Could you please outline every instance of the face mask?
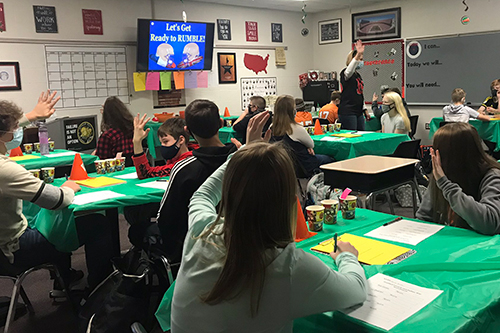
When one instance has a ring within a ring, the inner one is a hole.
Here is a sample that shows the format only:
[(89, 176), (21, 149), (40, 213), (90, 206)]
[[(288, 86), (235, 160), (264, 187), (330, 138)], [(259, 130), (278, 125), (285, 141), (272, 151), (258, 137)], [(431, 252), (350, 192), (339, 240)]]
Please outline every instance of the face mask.
[(497, 95), (497, 90), (493, 89), (491, 89), (491, 95), (492, 97), (496, 97)]
[(385, 105), (387, 104), (382, 104), (381, 108), (383, 113), (386, 113), (393, 109), (393, 105), (395, 104)]
[(173, 145), (169, 146), (163, 146), (163, 144), (160, 148), (160, 151), (162, 156), (166, 161), (170, 160), (176, 156), (180, 148), (178, 147), (177, 146), (177, 142), (180, 140), (177, 140)]
[(7, 133), (13, 133), (13, 138), (12, 140), (8, 142), (4, 142), (5, 146), (7, 150), (11, 150), (16, 148), (19, 147), (22, 142), (23, 138), (23, 128), (19, 127), (16, 131), (12, 132), (4, 132)]
[(362, 61), (358, 63), (356, 69), (358, 70), (362, 68), (363, 68), (364, 64), (364, 62)]

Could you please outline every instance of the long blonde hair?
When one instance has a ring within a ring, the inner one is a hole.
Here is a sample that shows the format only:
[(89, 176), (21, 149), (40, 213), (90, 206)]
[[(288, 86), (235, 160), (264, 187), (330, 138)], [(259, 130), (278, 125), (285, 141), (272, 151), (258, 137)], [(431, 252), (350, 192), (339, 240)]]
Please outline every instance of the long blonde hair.
[(223, 218), (224, 222), (221, 233), (223, 235), (226, 252), (224, 265), (219, 277), (211, 291), (200, 297), (204, 303), (215, 304), (238, 297), (243, 292), (249, 288), (251, 295), (250, 309), (253, 317), (257, 314), (265, 279), (266, 268), (270, 263), (265, 251), (274, 248), (283, 248), (294, 241), (296, 224), (297, 209), (295, 192), (296, 186), (294, 167), (289, 155), (281, 145), (259, 142), (250, 144), (236, 152), (228, 164), (223, 180), (222, 194), (217, 221), (199, 237), (203, 239), (215, 231), (216, 223)]
[(272, 126), (273, 135), (278, 137), (283, 136), (287, 134), (289, 135), (293, 133), (293, 130), (291, 125), (295, 123), (295, 117), (294, 113), (295, 107), (295, 101), (293, 97), (289, 95), (280, 95), (275, 102), (273, 119)]
[(405, 126), (406, 129), (409, 133), (411, 130), (411, 126), (410, 121), (407, 115), (406, 110), (403, 104), (401, 96), (395, 92), (389, 91), (384, 94), (384, 98), (385, 96), (390, 102), (394, 103), (396, 111), (403, 119)]

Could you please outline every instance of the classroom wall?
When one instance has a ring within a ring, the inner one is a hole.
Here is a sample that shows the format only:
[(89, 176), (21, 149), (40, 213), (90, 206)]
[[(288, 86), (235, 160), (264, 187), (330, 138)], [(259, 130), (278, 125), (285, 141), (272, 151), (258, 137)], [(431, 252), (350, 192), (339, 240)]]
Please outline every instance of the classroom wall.
[[(464, 11), (465, 7), (460, 1), (452, 0), (437, 0), (402, 1), (389, 1), (370, 5), (320, 13), (312, 15), (312, 32), (314, 36), (313, 51), (313, 61), (314, 67), (320, 70), (329, 70), (332, 66), (338, 71), (345, 67), (346, 55), (351, 49), (352, 36), (351, 23), (351, 13), (353, 13), (397, 7), (401, 7), (402, 25), (402, 38), (409, 40), (416, 37), (471, 33), (487, 31), (500, 30), (500, 20), (497, 19), (500, 12), (500, 1), (494, 0), (483, 0), (467, 1), (469, 8), (468, 12)], [(335, 18), (342, 18), (342, 43), (321, 45), (318, 44), (318, 21)], [(411, 113), (419, 115), (419, 123), (416, 137), (422, 139), (423, 145), (432, 143), (428, 138), (429, 131), (425, 130), (425, 126), (433, 117), (442, 116), (442, 107), (416, 106), (410, 106)], [(460, 20), (463, 15), (469, 15), (471, 22), (467, 25), (462, 25)], [(485, 95), (488, 94), (490, 81), (477, 82), (484, 87)], [(485, 45), (484, 50), (478, 50), (478, 59), (480, 62), (481, 52), (492, 50), (492, 46)], [(495, 64), (492, 64), (492, 70), (499, 67)], [(457, 86), (461, 85), (457, 81)]]
[[(4, 4), (6, 20), (6, 32), (0, 34), (0, 61), (18, 61), (20, 65), (22, 87), (21, 91), (0, 92), (0, 99), (12, 100), (19, 105), (27, 112), (34, 106), (41, 91), (47, 88), (44, 48), (44, 44), (53, 44), (66, 45), (74, 40), (80, 44), (98, 45), (127, 45), (127, 59), (129, 75), (130, 107), (132, 112), (146, 112), (151, 115), (155, 112), (177, 112), (185, 108), (173, 108), (153, 109), (153, 95), (152, 91), (134, 92), (132, 76), (136, 66), (136, 26), (137, 18), (152, 18), (154, 10), (155, 19), (182, 20), (182, 11), (185, 10), (189, 21), (216, 22), (217, 18), (231, 19), (232, 42), (219, 42), (216, 35), (214, 41), (215, 45), (213, 69), (209, 74), (209, 89), (185, 89), (186, 103), (198, 98), (206, 98), (215, 101), (223, 111), (227, 105), (232, 115), (239, 115), (241, 111), (240, 77), (278, 77), (278, 94), (289, 94), (300, 97), (301, 93), (298, 83), (298, 75), (311, 67), (313, 38), (311, 34), (307, 37), (302, 37), (299, 32), (305, 25), (301, 23), (301, 14), (297, 13), (232, 6), (207, 4), (190, 1), (142, 0), (88, 0), (84, 2), (73, 0), (52, 0), (48, 1), (26, 0), (1, 0)], [(32, 5), (47, 5), (56, 7), (59, 34), (41, 34), (35, 32)], [(216, 52), (236, 52), (238, 84), (218, 85)], [(83, 35), (83, 29), (81, 9), (98, 9), (102, 11), (104, 36)], [(245, 52), (253, 54), (270, 55), (267, 74), (261, 72), (257, 75), (244, 67), (243, 56)], [(245, 21), (258, 21), (259, 43), (245, 42)], [(98, 114), (100, 120), (99, 108), (79, 108), (75, 109), (59, 109), (57, 116)], [(273, 47), (288, 46), (286, 67), (276, 68)], [(283, 23), (283, 43), (271, 43), (271, 23)], [(244, 49), (245, 45), (254, 46), (268, 46), (265, 50)], [(244, 47), (236, 50), (232, 49), (232, 45)]]

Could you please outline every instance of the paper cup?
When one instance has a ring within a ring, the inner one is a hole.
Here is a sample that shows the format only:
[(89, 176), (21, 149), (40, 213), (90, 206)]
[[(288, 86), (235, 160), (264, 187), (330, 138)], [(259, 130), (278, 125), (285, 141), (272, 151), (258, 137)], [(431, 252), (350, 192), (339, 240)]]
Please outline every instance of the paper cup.
[(115, 160), (115, 171), (123, 171), (125, 168), (125, 162), (126, 158), (124, 157), (122, 157)]
[(337, 123), (333, 124), (335, 125), (335, 131), (340, 131), (341, 129), (341, 123)]
[(40, 144), (41, 143), (37, 142), (35, 143), (34, 144), (35, 152), (39, 153), (40, 151)]
[(226, 119), (226, 127), (231, 127), (232, 125), (232, 121), (233, 123), (232, 119)]
[(328, 132), (334, 132), (335, 128), (335, 124), (328, 124)]
[(324, 124), (326, 125), (321, 125), (321, 128), (324, 133), (326, 133), (328, 129), (328, 125)]
[(352, 195), (348, 195), (345, 200), (339, 197), (339, 204), (342, 214), (342, 218), (345, 219), (354, 219), (355, 217), (355, 212), (357, 201), (357, 197)]
[(42, 168), (41, 171), (42, 177), (44, 182), (47, 183), (54, 183), (55, 169), (54, 167), (48, 167), (46, 168)]
[(310, 232), (311, 231), (319, 231), (323, 230), (324, 216), (325, 207), (317, 205), (312, 205), (314, 206), (308, 206), (306, 207), (307, 215), (307, 219)]
[(96, 173), (101, 175), (106, 174), (106, 164), (105, 160), (98, 160), (94, 161), (96, 172)]
[(321, 203), (325, 208), (324, 219), (324, 223), (327, 224), (336, 224), (337, 222), (338, 202), (337, 200), (322, 200)]
[(23, 145), (24, 146), (24, 150), (26, 154), (32, 154), (33, 152), (33, 145), (32, 143), (28, 143)]
[(116, 166), (116, 160), (114, 159), (106, 159), (105, 161), (106, 173), (111, 173), (115, 172)]
[(40, 169), (31, 169), (33, 170), (28, 170), (29, 172), (33, 174), (33, 176), (40, 179)]
[(314, 135), (314, 127), (310, 126), (311, 127), (307, 127), (307, 131), (309, 135)]
[(55, 144), (54, 141), (50, 141), (48, 142), (49, 146), (49, 151), (52, 152), (53, 152), (55, 148)]

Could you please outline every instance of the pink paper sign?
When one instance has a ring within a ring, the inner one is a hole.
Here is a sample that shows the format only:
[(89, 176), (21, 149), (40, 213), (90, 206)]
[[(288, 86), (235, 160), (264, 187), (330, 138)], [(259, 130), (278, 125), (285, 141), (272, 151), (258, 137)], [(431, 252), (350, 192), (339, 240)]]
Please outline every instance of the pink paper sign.
[(160, 72), (149, 72), (147, 73), (146, 84), (146, 90), (152, 90), (156, 91), (160, 90)]
[(245, 23), (246, 29), (246, 41), (257, 42), (258, 42), (258, 26), (257, 22), (250, 21), (246, 21)]

